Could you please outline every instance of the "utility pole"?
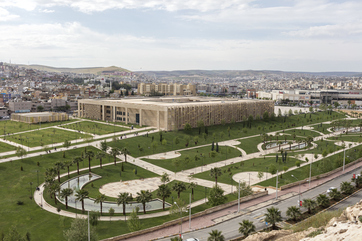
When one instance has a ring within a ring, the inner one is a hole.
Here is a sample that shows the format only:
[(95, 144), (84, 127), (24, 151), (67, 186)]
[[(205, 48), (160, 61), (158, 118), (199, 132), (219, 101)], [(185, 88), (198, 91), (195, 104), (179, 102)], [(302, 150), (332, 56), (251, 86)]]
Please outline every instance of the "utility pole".
[(278, 199), (278, 169), (277, 171), (276, 184), (276, 199)]
[(240, 181), (239, 179), (239, 183), (238, 196), (238, 214), (240, 211)]

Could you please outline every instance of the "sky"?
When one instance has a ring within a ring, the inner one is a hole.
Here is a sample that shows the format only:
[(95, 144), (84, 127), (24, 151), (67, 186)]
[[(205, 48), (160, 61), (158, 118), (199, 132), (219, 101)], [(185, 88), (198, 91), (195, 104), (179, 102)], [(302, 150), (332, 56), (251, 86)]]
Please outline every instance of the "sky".
[(322, 72), (327, 71), (362, 71), (362, 0), (186, 0), (0, 0), (0, 61), (21, 64), (39, 64), (57, 67), (94, 67), (119, 66), (133, 71), (154, 70), (185, 70), (194, 69), (217, 70), (272, 70)]

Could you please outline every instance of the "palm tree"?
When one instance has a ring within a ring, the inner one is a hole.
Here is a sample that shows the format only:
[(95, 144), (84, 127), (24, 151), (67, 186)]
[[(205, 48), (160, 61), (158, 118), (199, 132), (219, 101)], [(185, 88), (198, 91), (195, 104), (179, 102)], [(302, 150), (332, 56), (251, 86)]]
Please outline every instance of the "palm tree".
[(60, 197), (65, 199), (66, 205), (66, 209), (68, 209), (68, 197), (73, 194), (73, 189), (69, 188), (64, 188), (66, 189), (62, 189), (60, 193)]
[(130, 155), (131, 154), (129, 150), (125, 147), (123, 149), (122, 147), (121, 154), (123, 154), (125, 158), (125, 162), (127, 162), (127, 155)]
[(81, 201), (82, 203), (82, 212), (84, 212), (84, 199), (88, 197), (89, 193), (87, 190), (81, 189), (79, 190), (77, 190), (75, 196), (76, 196), (76, 200)]
[(207, 240), (208, 241), (224, 241), (225, 239), (226, 238), (222, 235), (222, 231), (214, 230), (212, 230), (209, 234), (209, 236)]
[(180, 197), (180, 193), (186, 190), (186, 186), (185, 183), (177, 181), (177, 182), (174, 183), (172, 187), (172, 190), (177, 192), (178, 196), (179, 199)]
[(54, 195), (55, 205), (57, 205), (57, 201), (56, 194), (60, 191), (60, 187), (59, 183), (55, 183), (55, 182), (49, 187), (48, 191), (50, 194), (51, 199)]
[(136, 194), (139, 195), (136, 198), (137, 202), (142, 203), (143, 207), (144, 214), (146, 214), (146, 203), (151, 201), (152, 199), (152, 193), (148, 190), (142, 190)]
[(276, 227), (276, 223), (282, 221), (281, 211), (277, 208), (273, 207), (269, 208), (267, 208), (267, 213), (265, 215), (265, 221), (271, 224), (272, 224), (272, 229), (275, 229)]
[(316, 207), (317, 203), (315, 200), (311, 199), (304, 199), (303, 202), (305, 207), (308, 209), (308, 213), (310, 214), (312, 209), (314, 209)]
[(109, 148), (107, 143), (105, 139), (102, 143), (101, 141), (101, 145), (100, 148), (103, 152), (107, 152), (108, 148)]
[(212, 168), (210, 171), (210, 176), (214, 178), (215, 178), (215, 180), (216, 184), (215, 184), (217, 187), (217, 181), (218, 177), (222, 175), (222, 173), (221, 168), (220, 168), (214, 167), (216, 168)]
[(289, 141), (288, 144), (290, 147), (290, 151), (291, 149), (291, 145), (294, 143), (291, 141)]
[(125, 215), (125, 208), (127, 203), (128, 205), (128, 202), (132, 200), (132, 196), (127, 192), (123, 192), (125, 193), (119, 193), (117, 200), (117, 205), (119, 206), (121, 203), (123, 206), (123, 214), (125, 217), (126, 213)]
[(77, 165), (77, 172), (79, 176), (79, 163), (83, 161), (83, 160), (80, 156), (78, 157), (73, 158), (73, 163), (76, 163)]
[(85, 156), (85, 158), (88, 158), (89, 164), (89, 172), (91, 172), (91, 160), (94, 156), (94, 152), (92, 151), (86, 151)]
[(116, 159), (117, 155), (121, 154), (120, 153), (119, 149), (117, 147), (113, 147), (111, 150), (111, 154), (114, 158), (114, 165), (116, 165)]
[(190, 182), (190, 184), (188, 186), (189, 189), (191, 189), (192, 196), (192, 200), (194, 200), (194, 188), (198, 187), (196, 186), (198, 185), (194, 182)]
[(163, 185), (160, 185), (157, 191), (157, 196), (161, 198), (162, 198), (163, 204), (163, 210), (165, 210), (165, 199), (169, 197), (170, 197), (171, 193), (171, 189), (165, 184), (161, 184)]
[(183, 240), (179, 237), (178, 236), (171, 238), (170, 241), (181, 241)]
[(60, 182), (60, 170), (63, 169), (64, 169), (64, 163), (62, 162), (56, 162), (54, 165), (56, 166), (54, 167), (57, 172), (58, 178), (58, 182)]
[(286, 214), (288, 216), (294, 220), (295, 222), (298, 216), (299, 217), (301, 214), (300, 208), (299, 208), (295, 206), (291, 206), (289, 207), (288, 208)]
[(243, 220), (242, 223), (239, 223), (240, 227), (239, 228), (239, 233), (243, 234), (245, 238), (246, 237), (249, 236), (250, 233), (255, 232), (256, 227), (255, 226), (252, 221), (247, 220)]
[(68, 160), (69, 161), (66, 161), (64, 162), (64, 166), (67, 168), (68, 178), (70, 178), (69, 171), (70, 165), (71, 167), (73, 163), (72, 162)]
[(96, 204), (100, 203), (100, 208), (101, 214), (102, 216), (102, 203), (106, 200), (106, 196), (103, 194), (99, 194), (95, 200), (94, 199), (94, 203), (98, 203)]
[(102, 158), (105, 157), (105, 152), (98, 152), (96, 155), (96, 159), (99, 159), (100, 161), (100, 168), (102, 168)]
[(317, 201), (318, 205), (324, 208), (328, 207), (329, 205), (330, 200), (329, 199), (327, 196), (328, 195), (322, 194), (321, 194), (317, 196)]

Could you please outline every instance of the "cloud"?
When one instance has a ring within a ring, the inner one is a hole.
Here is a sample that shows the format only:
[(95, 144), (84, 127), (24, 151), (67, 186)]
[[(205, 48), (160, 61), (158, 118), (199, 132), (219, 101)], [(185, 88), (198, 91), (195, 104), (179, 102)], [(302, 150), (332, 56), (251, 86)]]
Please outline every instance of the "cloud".
[(348, 35), (358, 35), (362, 33), (362, 21), (359, 22), (342, 24), (331, 25), (319, 26), (309, 27), (311, 28), (296, 31), (292, 31), (285, 33), (288, 35), (295, 37), (320, 37), (318, 36), (327, 37), (344, 37)]
[(19, 18), (19, 16), (17, 15), (11, 14), (5, 9), (0, 7), (0, 22), (4, 22), (13, 20)]
[(55, 10), (45, 9), (40, 9), (39, 12), (46, 13), (51, 13), (55, 12)]

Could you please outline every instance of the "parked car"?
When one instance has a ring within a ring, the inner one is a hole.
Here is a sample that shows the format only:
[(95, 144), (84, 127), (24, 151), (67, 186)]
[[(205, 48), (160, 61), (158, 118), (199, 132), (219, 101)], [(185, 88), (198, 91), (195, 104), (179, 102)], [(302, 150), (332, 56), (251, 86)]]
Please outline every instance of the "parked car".
[(328, 193), (332, 192), (333, 189), (338, 189), (335, 187), (331, 187), (327, 190), (327, 194)]
[(186, 239), (186, 241), (199, 241), (199, 239), (195, 238), (190, 238)]

